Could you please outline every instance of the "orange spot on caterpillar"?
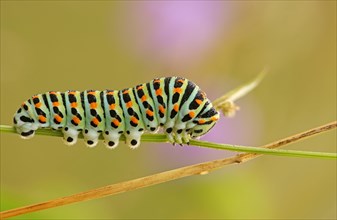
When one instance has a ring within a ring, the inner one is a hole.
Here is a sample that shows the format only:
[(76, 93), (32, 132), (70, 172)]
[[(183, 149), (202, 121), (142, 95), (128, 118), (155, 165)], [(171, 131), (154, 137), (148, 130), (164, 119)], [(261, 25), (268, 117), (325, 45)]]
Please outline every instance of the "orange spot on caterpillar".
[(206, 121), (203, 119), (199, 119), (198, 122), (198, 124), (204, 124)]
[(158, 79), (156, 79), (152, 82), (156, 83), (160, 83), (160, 80)]
[(75, 95), (77, 93), (74, 91), (69, 91), (68, 94)]
[(114, 124), (118, 127), (120, 123), (117, 119), (113, 119), (112, 122)]
[(212, 122), (213, 121), (216, 121), (220, 118), (216, 116), (212, 116), (214, 117), (211, 117)]
[(143, 86), (139, 86), (138, 85), (137, 90), (139, 90), (143, 89)]
[(107, 92), (108, 95), (113, 95), (115, 93), (112, 91)]
[(50, 91), (49, 94), (53, 94), (56, 95), (56, 92), (54, 91)]
[(93, 123), (98, 126), (99, 122), (97, 118), (95, 116), (92, 120)]
[(202, 103), (202, 100), (198, 99), (195, 99), (195, 102), (199, 105), (203, 104)]
[(72, 102), (71, 105), (72, 108), (76, 108), (77, 107), (77, 103), (76, 102)]
[(157, 96), (161, 96), (162, 94), (162, 89), (160, 88), (156, 90), (156, 94)]
[(89, 91), (88, 94), (95, 95), (96, 92), (94, 91)]
[(190, 113), (189, 111), (189, 116), (192, 118), (194, 118), (195, 114), (195, 112), (191, 111)]
[(177, 82), (184, 83), (185, 80), (181, 79), (177, 80)]
[(177, 104), (175, 104), (173, 108), (177, 113), (179, 110), (179, 105)]
[(76, 116), (75, 116), (71, 119), (77, 124), (78, 124), (82, 121)]
[(42, 122), (46, 122), (46, 117), (42, 115), (39, 115), (39, 121)]
[(55, 107), (59, 106), (59, 102), (53, 102), (53, 106), (55, 106)]
[(153, 111), (152, 111), (148, 109), (147, 111), (146, 109), (146, 114), (149, 116), (153, 116)]
[(165, 109), (161, 104), (159, 107), (159, 111), (164, 114), (165, 113)]
[(90, 108), (92, 109), (96, 109), (97, 107), (97, 103), (96, 102), (92, 102), (91, 104), (90, 102)]
[(182, 89), (178, 87), (179, 88), (174, 88), (173, 93), (177, 93), (181, 94), (182, 93)]
[(136, 117), (132, 116), (130, 119), (134, 124), (138, 124), (138, 119)]
[(56, 121), (60, 123), (61, 121), (62, 123), (62, 119), (59, 115), (55, 115), (54, 118)]
[(124, 92), (123, 90), (123, 94), (128, 94), (129, 92), (129, 90), (125, 90)]
[(146, 95), (143, 95), (141, 98), (142, 103), (143, 102), (146, 101), (147, 98)]
[(132, 101), (130, 101), (126, 103), (126, 107), (128, 108), (132, 107)]
[(37, 108), (40, 108), (42, 104), (43, 103), (39, 102), (35, 104), (36, 109)]
[(110, 110), (114, 110), (115, 108), (115, 104), (110, 104), (109, 108), (110, 106)]

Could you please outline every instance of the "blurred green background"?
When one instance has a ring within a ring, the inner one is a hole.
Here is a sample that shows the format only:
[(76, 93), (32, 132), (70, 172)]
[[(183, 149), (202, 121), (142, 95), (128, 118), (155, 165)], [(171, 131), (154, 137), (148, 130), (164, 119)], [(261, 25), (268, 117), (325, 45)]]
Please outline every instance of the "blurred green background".
[[(245, 145), (258, 146), (331, 121), (336, 120), (336, 1), (247, 1), (187, 2), (115, 1), (1, 1), (1, 124), (12, 124), (12, 116), (23, 101), (35, 94), (52, 90), (121, 89), (151, 80), (156, 77), (177, 75), (185, 77), (197, 83), (213, 100), (233, 88), (251, 79), (267, 65), (270, 70), (269, 74), (259, 87), (237, 103), (242, 108), (235, 117), (230, 119), (224, 118), (201, 140)], [(264, 156), (248, 163), (224, 168), (208, 175), (191, 177), (101, 199), (84, 202), (16, 217), (18, 219), (94, 219), (132, 218), (255, 219), (336, 219), (336, 161), (268, 156)], [(20, 139), (17, 135), (1, 134), (1, 210), (32, 204), (131, 179), (212, 159), (228, 157), (234, 153), (194, 147), (173, 147), (169, 144), (142, 143), (138, 150), (131, 150), (124, 144), (111, 151), (106, 149), (101, 142), (95, 149), (87, 149), (81, 140), (73, 147), (64, 146), (60, 138), (38, 136), (28, 141)], [(336, 152), (336, 130), (292, 145), (285, 149)]]

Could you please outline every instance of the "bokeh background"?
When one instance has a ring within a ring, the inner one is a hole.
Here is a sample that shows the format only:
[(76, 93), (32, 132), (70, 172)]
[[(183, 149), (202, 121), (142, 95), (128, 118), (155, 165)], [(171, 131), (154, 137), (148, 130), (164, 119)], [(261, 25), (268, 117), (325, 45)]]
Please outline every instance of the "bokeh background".
[[(11, 124), (13, 115), (22, 102), (34, 94), (52, 90), (119, 89), (133, 86), (156, 77), (177, 75), (185, 77), (197, 83), (212, 100), (251, 79), (267, 65), (270, 69), (269, 74), (258, 88), (236, 103), (242, 108), (234, 118), (223, 118), (202, 140), (243, 145), (258, 146), (310, 128), (336, 120), (336, 1), (191, 1), (186, 2), (170, 1), (97, 1), (1, 1), (1, 124)], [(260, 219), (336, 219), (336, 161), (328, 160), (264, 156), (248, 163), (227, 167), (207, 175), (191, 177), (105, 198), (65, 206), (16, 217), (27, 219), (121, 219), (125, 218)], [(37, 203), (106, 185), (213, 159), (228, 157), (232, 152), (192, 147), (173, 147), (167, 144), (142, 143), (138, 150), (130, 150), (124, 143), (114, 150), (107, 150), (101, 142), (95, 149), (87, 149), (81, 140), (73, 147), (65, 146), (59, 138), (38, 136), (28, 141), (20, 139), (17, 135), (1, 134), (1, 210)], [(336, 152), (336, 132), (334, 131), (289, 146), (285, 149)]]

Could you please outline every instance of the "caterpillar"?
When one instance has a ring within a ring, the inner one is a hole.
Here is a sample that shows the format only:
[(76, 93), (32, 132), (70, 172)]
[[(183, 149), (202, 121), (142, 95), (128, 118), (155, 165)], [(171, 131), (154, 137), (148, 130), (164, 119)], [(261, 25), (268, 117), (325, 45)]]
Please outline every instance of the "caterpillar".
[(82, 92), (73, 90), (62, 92), (51, 91), (41, 94), (34, 95), (22, 104), (15, 114), (13, 119), (16, 130), (23, 138), (27, 139), (33, 137), (36, 130), (40, 128), (62, 129), (64, 144), (71, 145), (76, 143), (80, 132), (82, 132), (87, 146), (92, 147), (97, 145), (99, 136), (103, 135), (105, 145), (109, 148), (115, 148), (119, 143), (119, 139), (122, 134), (126, 136), (126, 143), (133, 149), (139, 146), (141, 135), (145, 132), (155, 133), (161, 128), (171, 143), (188, 144), (191, 139), (197, 138), (207, 133), (219, 119), (219, 115), (206, 95), (196, 84), (189, 80), (181, 77), (164, 77), (154, 79), (147, 83), (140, 84), (134, 87), (120, 90), (87, 90)]

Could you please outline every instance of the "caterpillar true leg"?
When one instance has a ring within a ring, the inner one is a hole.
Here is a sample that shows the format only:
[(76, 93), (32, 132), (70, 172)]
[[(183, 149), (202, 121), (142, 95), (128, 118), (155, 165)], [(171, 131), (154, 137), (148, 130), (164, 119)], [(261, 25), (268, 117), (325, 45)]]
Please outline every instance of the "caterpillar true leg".
[(191, 138), (191, 137), (187, 130), (185, 129), (184, 129), (181, 134), (182, 139), (183, 143), (188, 144), (188, 146)]

